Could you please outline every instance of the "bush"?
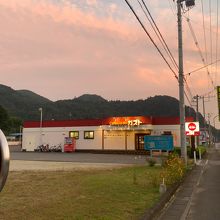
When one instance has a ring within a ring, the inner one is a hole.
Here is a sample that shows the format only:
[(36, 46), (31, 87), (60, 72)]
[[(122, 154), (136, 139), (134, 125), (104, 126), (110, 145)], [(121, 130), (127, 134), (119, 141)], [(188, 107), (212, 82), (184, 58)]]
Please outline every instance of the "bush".
[[(199, 157), (199, 148), (201, 151), (201, 155), (204, 156), (206, 152), (206, 147), (202, 146), (198, 146), (196, 149), (196, 155), (198, 159)], [(191, 147), (189, 146), (187, 146), (187, 155), (189, 158), (193, 158), (193, 154), (191, 152)], [(178, 155), (181, 156), (181, 148), (179, 147), (175, 147), (173, 153)]]
[(148, 163), (150, 167), (151, 167), (155, 166), (156, 162), (157, 161), (153, 158), (149, 158), (151, 159), (148, 159)]
[(202, 146), (198, 146), (196, 149), (196, 154), (198, 158), (199, 156), (199, 149), (201, 152), (202, 157), (205, 155), (207, 150), (206, 151), (206, 147)]
[(165, 180), (165, 184), (170, 185), (181, 181), (186, 171), (186, 167), (184, 161), (180, 158), (178, 154), (174, 153), (172, 153), (168, 158), (166, 162), (165, 163), (163, 170), (161, 173), (161, 178)]

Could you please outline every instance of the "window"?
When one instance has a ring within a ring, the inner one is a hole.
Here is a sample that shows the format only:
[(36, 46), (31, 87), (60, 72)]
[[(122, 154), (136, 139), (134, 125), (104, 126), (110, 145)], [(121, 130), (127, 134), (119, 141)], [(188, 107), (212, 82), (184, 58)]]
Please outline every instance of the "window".
[(69, 137), (77, 139), (79, 139), (79, 131), (70, 131), (69, 133)]
[(94, 139), (94, 131), (84, 131), (84, 139)]

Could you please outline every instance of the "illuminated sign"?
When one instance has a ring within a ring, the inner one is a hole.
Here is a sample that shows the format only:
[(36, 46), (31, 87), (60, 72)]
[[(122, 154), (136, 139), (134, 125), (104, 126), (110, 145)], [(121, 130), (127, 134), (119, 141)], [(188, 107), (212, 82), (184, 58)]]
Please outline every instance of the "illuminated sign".
[(127, 126), (138, 126), (143, 123), (138, 119), (134, 119), (136, 120), (129, 120), (127, 124), (129, 125)]
[(116, 118), (112, 118), (112, 119), (109, 123), (110, 125), (115, 126), (125, 125), (130, 126), (138, 126), (143, 123), (142, 122), (140, 119), (132, 117), (114, 117)]

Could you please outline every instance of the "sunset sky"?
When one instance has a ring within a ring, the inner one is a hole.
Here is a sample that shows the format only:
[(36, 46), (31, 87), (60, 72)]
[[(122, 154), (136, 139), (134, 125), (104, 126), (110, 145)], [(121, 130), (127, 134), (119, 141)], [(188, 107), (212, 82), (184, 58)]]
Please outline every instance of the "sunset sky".
[[(168, 95), (178, 98), (178, 82), (144, 32), (141, 28), (131, 11), (123, 0), (6, 0), (0, 0), (0, 25), (1, 29), (0, 40), (0, 69), (1, 79), (0, 83), (16, 89), (27, 89), (52, 100), (71, 99), (86, 93), (99, 95), (108, 100), (130, 100), (145, 99), (150, 96), (159, 95)], [(193, 96), (209, 94), (219, 82), (218, 72), (220, 64), (209, 67), (209, 75), (206, 69), (187, 75), (191, 71), (203, 66), (202, 60), (194, 41), (186, 20), (188, 16), (203, 56), (207, 63), (215, 62), (218, 57), (216, 40), (217, 26), (217, 0), (204, 1), (204, 15), (206, 42), (204, 38), (203, 19), (201, 0), (196, 0), (196, 6), (189, 11), (184, 13), (183, 24), (184, 70), (187, 82)], [(177, 62), (178, 60), (176, 4), (171, 0), (145, 0), (147, 5), (170, 49)], [(147, 29), (161, 49), (161, 46), (136, 0), (129, 0), (144, 23)], [(216, 97), (212, 97), (206, 102), (207, 112), (212, 113), (212, 118), (218, 114)], [(216, 94), (212, 91), (211, 96)], [(187, 99), (185, 104), (189, 105)]]

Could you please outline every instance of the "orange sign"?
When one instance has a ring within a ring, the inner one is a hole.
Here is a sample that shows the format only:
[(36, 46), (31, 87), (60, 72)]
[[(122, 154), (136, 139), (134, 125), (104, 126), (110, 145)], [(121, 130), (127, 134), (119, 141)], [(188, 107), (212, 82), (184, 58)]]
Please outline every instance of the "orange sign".
[(115, 117), (111, 119), (109, 123), (109, 124), (113, 126), (118, 125), (136, 126), (138, 126), (142, 124), (143, 122), (142, 123), (141, 118), (135, 117)]

